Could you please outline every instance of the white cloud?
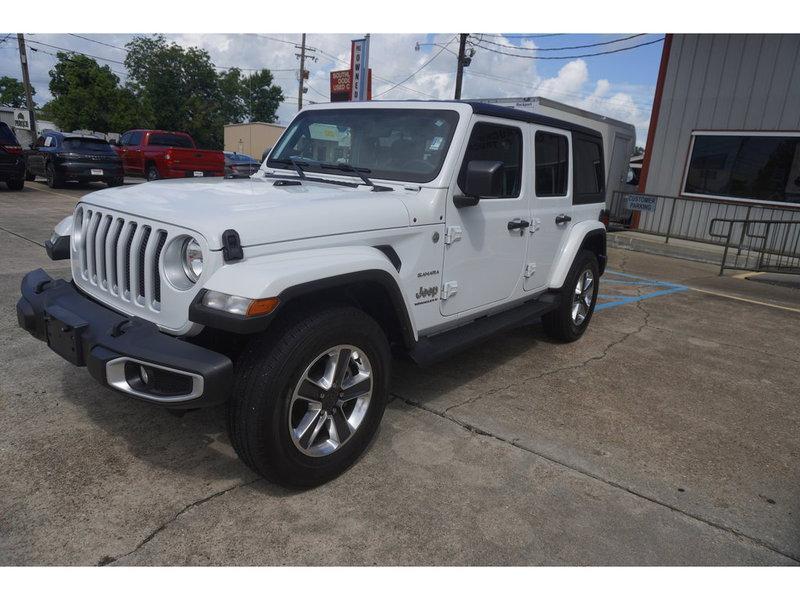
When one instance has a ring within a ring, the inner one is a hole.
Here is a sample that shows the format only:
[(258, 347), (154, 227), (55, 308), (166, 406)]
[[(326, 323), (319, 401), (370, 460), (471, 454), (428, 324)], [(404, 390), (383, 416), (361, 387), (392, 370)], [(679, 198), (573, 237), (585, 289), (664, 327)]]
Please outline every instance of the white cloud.
[[(563, 65), (554, 77), (542, 77), (537, 69), (537, 61), (506, 56), (477, 47), (472, 63), (465, 71), (462, 98), (482, 98), (543, 96), (632, 123), (636, 126), (640, 144), (646, 136), (653, 91), (652, 87), (605, 79), (593, 80), (589, 65), (582, 59), (573, 60)], [(386, 80), (399, 83), (441, 51), (438, 57), (400, 87), (382, 95), (380, 99), (430, 98), (445, 99), (452, 98), (455, 83), (457, 34), (376, 34), (371, 37), (371, 63), (374, 72), (373, 93), (377, 95), (393, 86)], [(287, 99), (278, 112), (280, 122), (287, 123), (296, 113), (299, 61), (295, 57), (301, 34), (174, 34), (166, 37), (184, 46), (196, 45), (207, 50), (215, 64), (222, 67), (236, 66), (247, 69), (272, 68), (276, 84), (281, 86)], [(307, 101), (324, 103), (328, 98), (330, 70), (346, 69), (349, 64), (350, 41), (361, 34), (307, 34), (307, 46), (316, 49), (317, 60), (306, 63), (309, 73)], [(37, 41), (116, 60), (124, 60), (125, 52), (64, 34), (32, 34), (26, 36), (30, 45), (35, 47)], [(32, 78), (40, 106), (50, 98), (48, 72), (57, 60), (44, 52), (56, 53), (55, 49), (39, 46), (41, 52), (29, 52)], [(20, 77), (18, 53), (3, 48), (16, 47), (16, 40), (12, 39), (0, 47), (0, 74)], [(133, 35), (84, 34), (89, 38), (122, 47)], [(522, 54), (522, 48), (536, 48), (533, 40), (512, 40), (502, 37), (492, 37), (492, 42), (518, 46), (520, 50), (496, 48)], [(124, 65), (108, 63), (124, 80)], [(436, 45), (425, 45), (415, 52), (416, 42), (447, 45), (447, 51)]]

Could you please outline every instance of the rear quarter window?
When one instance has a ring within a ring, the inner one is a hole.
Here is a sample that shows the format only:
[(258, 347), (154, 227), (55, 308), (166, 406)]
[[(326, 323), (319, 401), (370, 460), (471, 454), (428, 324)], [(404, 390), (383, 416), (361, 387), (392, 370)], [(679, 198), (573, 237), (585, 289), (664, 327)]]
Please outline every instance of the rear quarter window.
[(573, 133), (573, 204), (603, 203), (605, 199), (605, 180), (602, 138), (581, 133)]

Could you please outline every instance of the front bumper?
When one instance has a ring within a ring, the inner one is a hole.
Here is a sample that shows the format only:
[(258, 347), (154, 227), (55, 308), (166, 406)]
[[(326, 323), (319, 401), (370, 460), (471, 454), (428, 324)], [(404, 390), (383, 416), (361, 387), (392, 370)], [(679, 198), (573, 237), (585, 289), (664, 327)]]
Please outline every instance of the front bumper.
[(229, 357), (160, 332), (154, 324), (138, 318), (125, 316), (107, 308), (86, 297), (70, 282), (60, 279), (54, 280), (41, 268), (24, 276), (21, 286), (22, 296), (16, 305), (19, 325), (71, 363), (88, 368), (90, 374), (102, 384), (130, 396), (175, 409), (194, 408), (222, 403), (227, 399), (233, 378), (233, 366)]

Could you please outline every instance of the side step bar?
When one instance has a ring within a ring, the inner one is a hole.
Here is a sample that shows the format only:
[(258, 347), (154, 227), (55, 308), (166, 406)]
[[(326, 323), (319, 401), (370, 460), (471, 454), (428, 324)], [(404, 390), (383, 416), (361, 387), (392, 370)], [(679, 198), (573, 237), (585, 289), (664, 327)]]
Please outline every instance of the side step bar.
[(511, 309), (492, 315), (478, 318), (470, 323), (432, 336), (420, 338), (409, 354), (413, 361), (422, 366), (428, 366), (463, 350), (499, 332), (530, 324), (543, 315), (557, 308), (559, 300), (558, 292), (546, 292), (537, 298)]

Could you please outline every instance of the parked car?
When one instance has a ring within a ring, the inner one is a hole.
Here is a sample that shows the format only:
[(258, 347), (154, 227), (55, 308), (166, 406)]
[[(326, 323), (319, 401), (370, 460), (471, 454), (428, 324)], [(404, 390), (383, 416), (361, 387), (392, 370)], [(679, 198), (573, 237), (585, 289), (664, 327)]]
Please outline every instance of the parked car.
[(227, 402), (230, 441), (244, 462), (270, 480), (295, 486), (313, 486), (333, 478), (355, 462), (377, 432), (389, 395), (392, 349), (425, 366), (509, 328), (526, 326), (541, 318), (546, 331), (557, 340), (573, 343), (583, 335), (591, 321), (606, 260), (606, 231), (599, 218), (604, 207), (605, 181), (602, 133), (574, 122), (483, 103), (406, 101), (314, 106), (300, 111), (278, 141), (263, 170), (248, 180), (173, 181), (95, 192), (84, 197), (52, 234), (53, 257), (71, 259), (72, 280), (53, 279), (41, 268), (24, 276), (17, 311), (19, 324), (69, 362), (86, 367), (99, 382), (128, 396), (179, 411)]
[(102, 181), (111, 187), (123, 185), (123, 175), (122, 162), (108, 141), (94, 136), (45, 130), (26, 153), (27, 164), (26, 179), (32, 182), (36, 176), (45, 176), (48, 187), (55, 188), (60, 187), (67, 181), (77, 181), (84, 184), (90, 181)]
[(144, 177), (149, 181), (170, 178), (197, 177), (222, 177), (224, 173), (224, 156), (221, 151), (203, 150), (197, 148), (192, 137), (186, 133), (157, 130), (132, 130), (122, 134), (116, 146), (118, 152), (122, 159), (126, 176)]
[(248, 155), (239, 153), (224, 151), (225, 161), (225, 177), (248, 177), (259, 170), (261, 163)]
[(22, 190), (24, 186), (25, 176), (25, 157), (22, 149), (13, 131), (7, 124), (0, 122), (0, 181), (5, 182), (9, 189), (17, 191)]

